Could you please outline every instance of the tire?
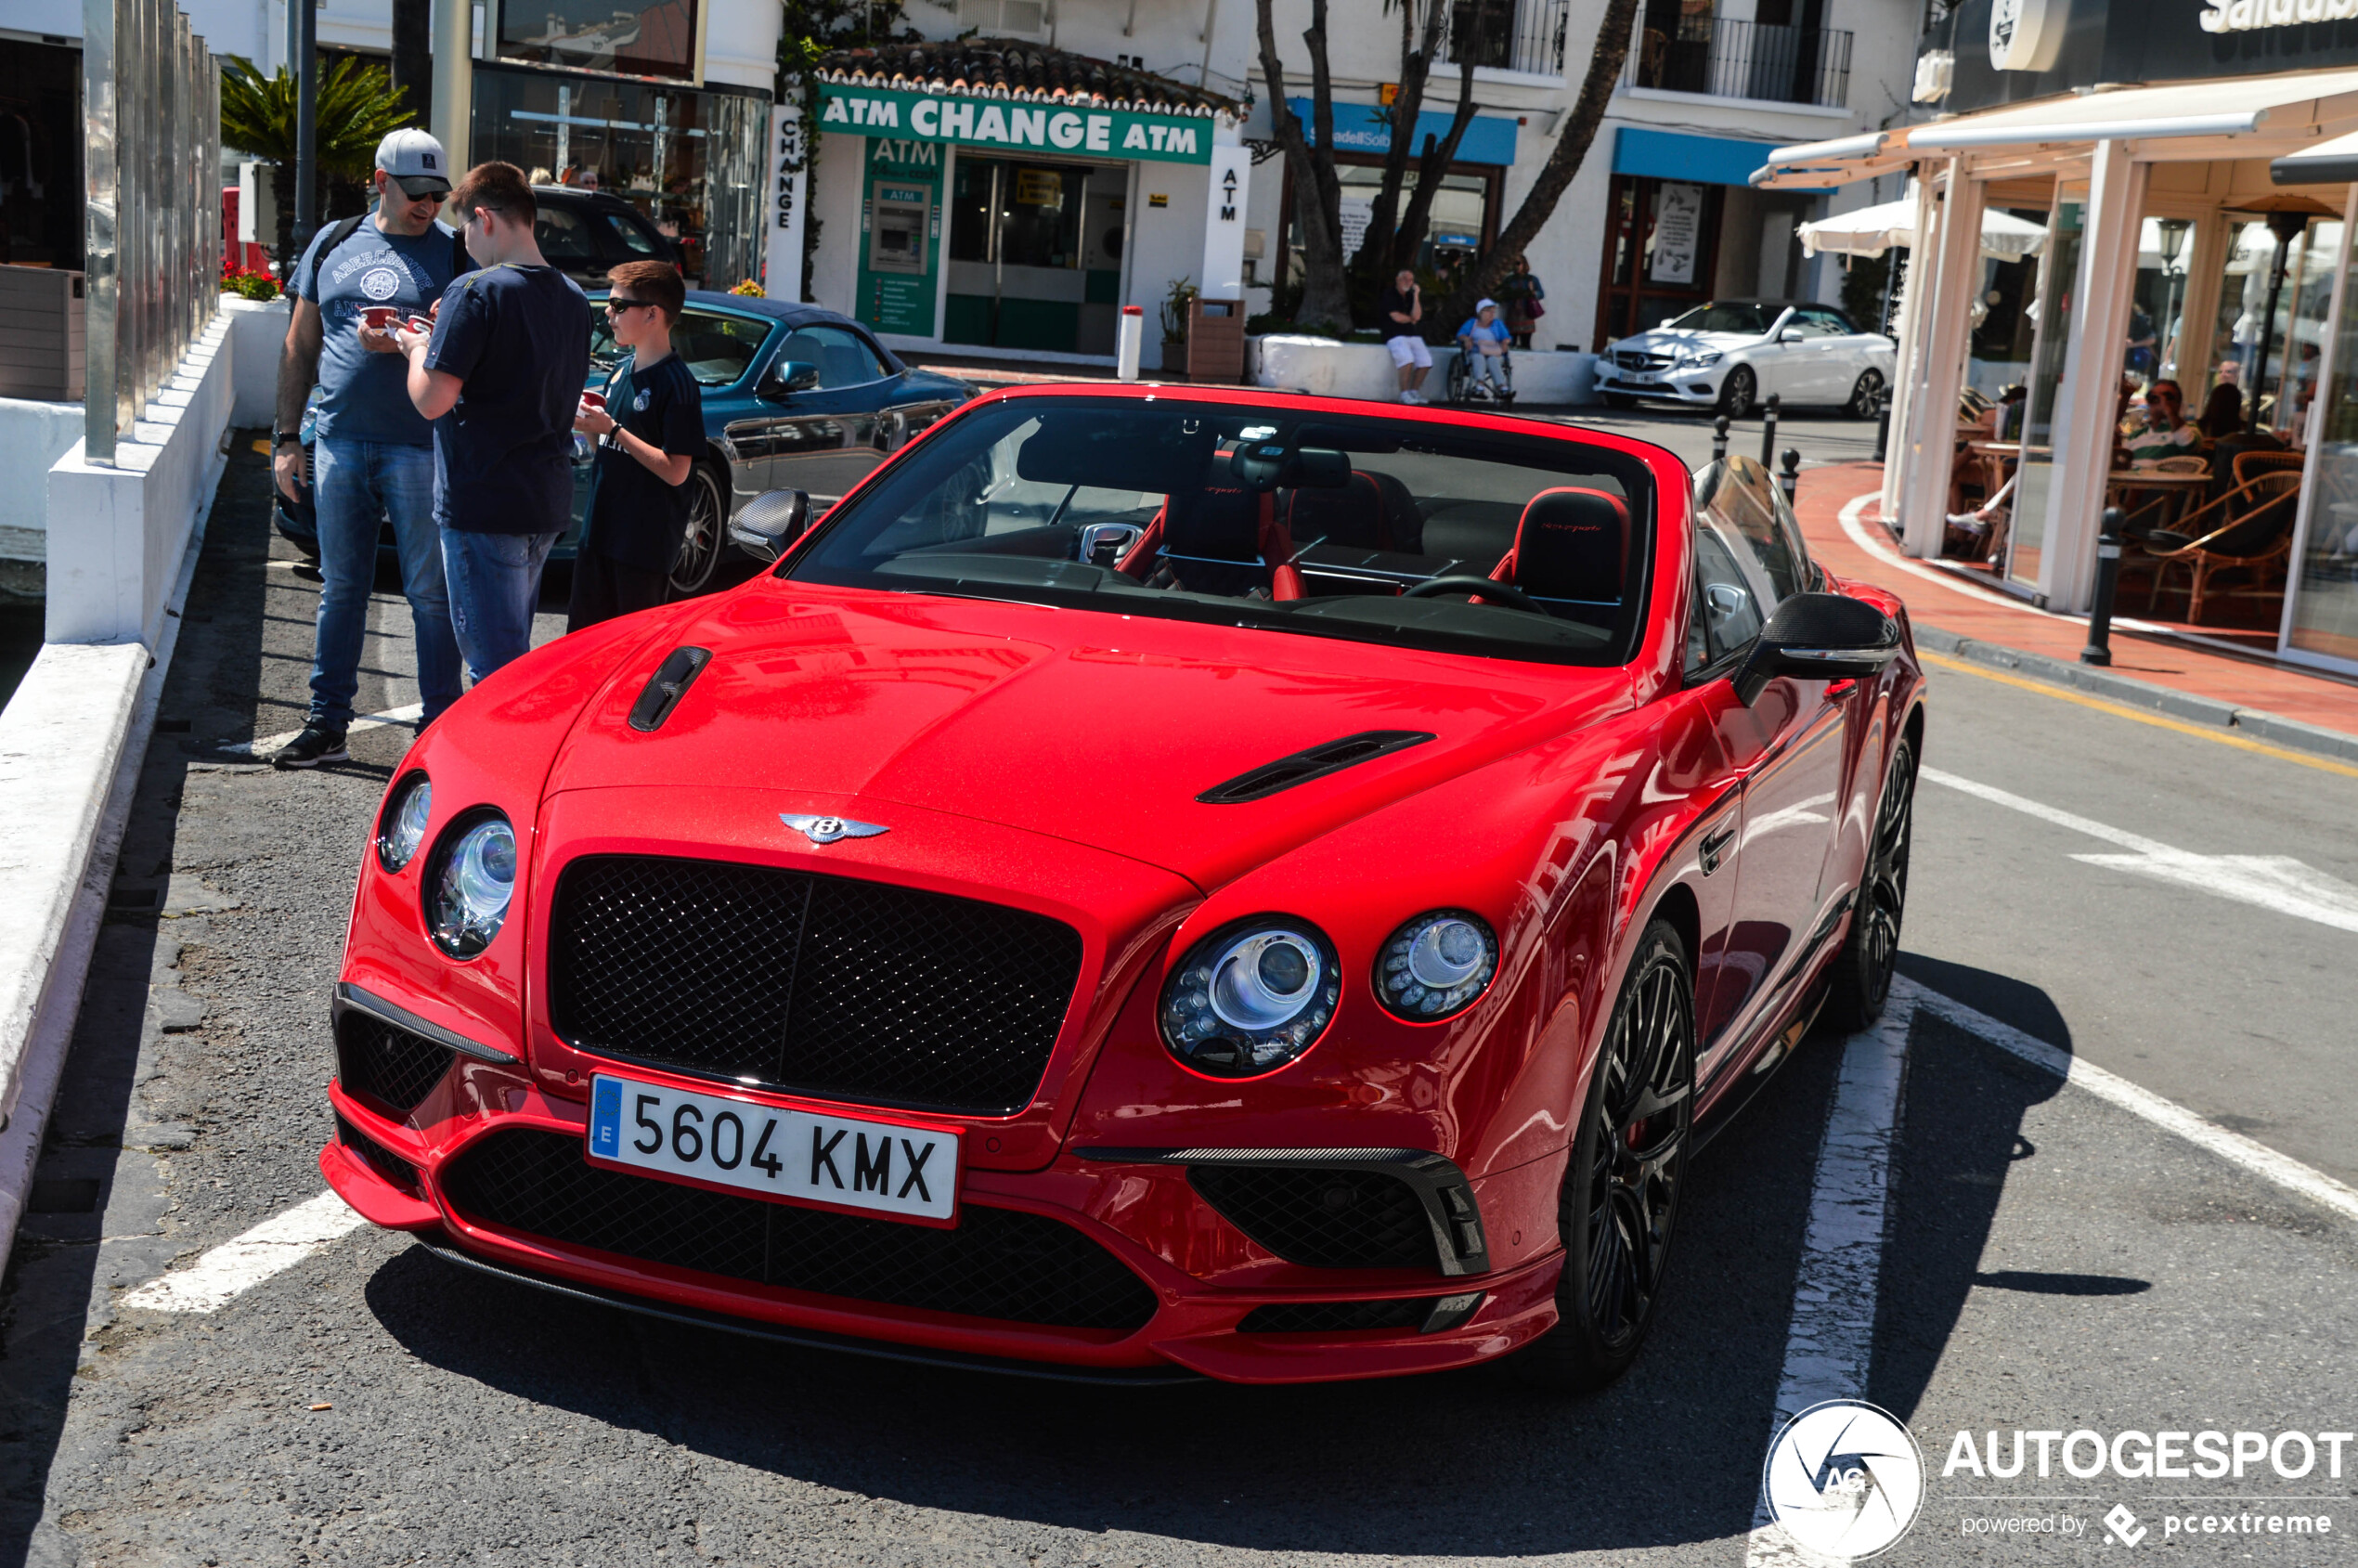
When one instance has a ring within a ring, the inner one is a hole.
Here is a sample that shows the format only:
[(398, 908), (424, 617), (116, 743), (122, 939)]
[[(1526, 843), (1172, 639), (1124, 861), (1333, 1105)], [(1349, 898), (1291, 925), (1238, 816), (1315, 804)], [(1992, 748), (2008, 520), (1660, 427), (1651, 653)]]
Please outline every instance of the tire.
[(1620, 411), (1633, 410), (1638, 407), (1639, 401), (1637, 397), (1626, 394), (1605, 393), (1602, 399), (1609, 408)]
[(1757, 402), (1758, 392), (1756, 376), (1750, 368), (1740, 365), (1730, 370), (1723, 385), (1717, 405), (1717, 411), (1734, 419), (1743, 419), (1752, 413)]
[(1883, 1015), (1896, 966), (1905, 901), (1912, 825), (1912, 801), (1916, 774), (1913, 745), (1903, 737), (1896, 748), (1880, 803), (1849, 934), (1830, 970), (1830, 989), (1821, 1019), (1842, 1032), (1850, 1034), (1873, 1026)]
[(1512, 1363), (1532, 1382), (1561, 1393), (1599, 1389), (1618, 1378), (1633, 1362), (1652, 1323), (1674, 1231), (1691, 1134), (1696, 1053), (1692, 977), (1682, 940), (1669, 922), (1656, 920), (1644, 930), (1628, 968), (1581, 1114), (1560, 1198), (1559, 1226), (1566, 1258), (1557, 1290), (1559, 1321)]
[(726, 501), (721, 486), (709, 464), (698, 462), (688, 477), (689, 509), (680, 549), (670, 575), (671, 596), (676, 599), (692, 597), (706, 591), (711, 584), (725, 544)]
[(1863, 421), (1875, 419), (1880, 412), (1885, 390), (1885, 379), (1879, 370), (1870, 369), (1860, 372), (1845, 408), (1849, 417)]

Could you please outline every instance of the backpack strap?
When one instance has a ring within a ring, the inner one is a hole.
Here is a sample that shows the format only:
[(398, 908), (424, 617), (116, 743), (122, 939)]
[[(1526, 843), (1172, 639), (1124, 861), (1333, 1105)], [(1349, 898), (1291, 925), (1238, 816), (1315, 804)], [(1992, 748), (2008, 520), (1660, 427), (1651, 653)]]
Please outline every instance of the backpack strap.
[(356, 232), (366, 214), (348, 217), (323, 228), (324, 240), (316, 253), (315, 272), (315, 289), (317, 265), (322, 264)]

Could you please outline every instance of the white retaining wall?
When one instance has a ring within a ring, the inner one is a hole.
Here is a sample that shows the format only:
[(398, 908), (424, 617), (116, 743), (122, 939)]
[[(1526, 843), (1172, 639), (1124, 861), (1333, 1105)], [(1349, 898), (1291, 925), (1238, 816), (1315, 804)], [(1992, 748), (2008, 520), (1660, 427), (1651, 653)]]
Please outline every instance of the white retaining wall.
[[(1387, 349), (1379, 344), (1341, 343), (1318, 337), (1271, 334), (1249, 340), (1248, 372), (1253, 384), (1323, 395), (1386, 402), (1398, 401), (1398, 377)], [(1513, 355), (1513, 373), (1520, 406), (1569, 406), (1595, 402), (1593, 354), (1521, 350)], [(1446, 389), (1447, 368), (1458, 352), (1455, 346), (1433, 351), (1434, 364), (1419, 389), (1437, 401)]]

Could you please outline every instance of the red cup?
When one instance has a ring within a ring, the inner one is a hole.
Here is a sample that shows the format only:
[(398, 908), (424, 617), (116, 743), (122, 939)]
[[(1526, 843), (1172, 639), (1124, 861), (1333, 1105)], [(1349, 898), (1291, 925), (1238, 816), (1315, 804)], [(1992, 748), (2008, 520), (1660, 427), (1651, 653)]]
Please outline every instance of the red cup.
[(413, 315), (407, 319), (406, 325), (410, 330), (431, 334), (434, 327), (434, 321), (425, 317)]
[(581, 405), (585, 408), (603, 412), (607, 406), (606, 399), (602, 394), (585, 390), (580, 395)]
[(387, 305), (373, 305), (363, 308), (361, 313), (364, 323), (371, 330), (382, 331), (390, 329), (400, 315), (398, 308)]

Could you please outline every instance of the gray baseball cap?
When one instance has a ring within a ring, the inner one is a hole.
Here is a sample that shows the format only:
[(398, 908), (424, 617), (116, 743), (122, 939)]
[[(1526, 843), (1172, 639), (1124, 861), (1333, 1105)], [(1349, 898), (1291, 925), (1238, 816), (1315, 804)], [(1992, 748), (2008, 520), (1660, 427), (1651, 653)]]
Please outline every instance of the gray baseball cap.
[(381, 140), (375, 155), (375, 167), (385, 171), (408, 197), (416, 198), (448, 192), (452, 187), (447, 175), (447, 160), (441, 143), (427, 132), (412, 127), (392, 131)]

